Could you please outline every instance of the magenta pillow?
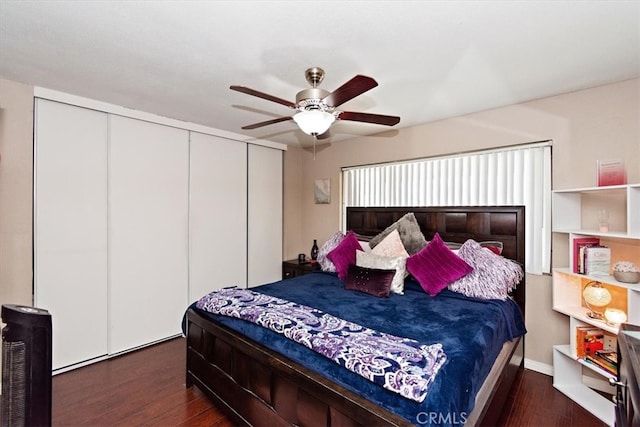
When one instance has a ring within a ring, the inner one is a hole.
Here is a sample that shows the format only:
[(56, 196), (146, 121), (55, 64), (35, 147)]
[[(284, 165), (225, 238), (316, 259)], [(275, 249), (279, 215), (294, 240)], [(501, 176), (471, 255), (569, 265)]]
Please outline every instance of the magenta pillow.
[(353, 264), (348, 266), (348, 272), (344, 287), (348, 290), (353, 290), (369, 294), (378, 297), (389, 297), (391, 285), (397, 270), (378, 269), (361, 267)]
[(356, 264), (356, 250), (363, 250), (354, 232), (353, 231), (349, 231), (339, 244), (326, 256), (334, 265), (338, 274), (338, 277), (342, 280), (346, 280), (348, 273), (348, 266), (351, 264)]
[(450, 283), (455, 281), (473, 271), (472, 267), (450, 250), (442, 240), (437, 232), (433, 239), (420, 251), (407, 259), (407, 269), (416, 279), (425, 291), (431, 296), (435, 296)]

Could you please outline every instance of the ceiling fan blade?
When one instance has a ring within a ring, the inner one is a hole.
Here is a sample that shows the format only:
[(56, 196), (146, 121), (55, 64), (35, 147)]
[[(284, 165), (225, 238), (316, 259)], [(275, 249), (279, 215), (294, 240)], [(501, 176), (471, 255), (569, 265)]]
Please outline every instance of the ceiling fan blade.
[(247, 94), (261, 98), (284, 105), (291, 108), (296, 108), (296, 104), (289, 101), (249, 88), (245, 86), (235, 85), (231, 85), (230, 89)]
[(338, 115), (338, 119), (343, 120), (355, 121), (372, 123), (384, 125), (389, 126), (394, 126), (400, 122), (400, 117), (396, 116), (392, 116), (386, 115), (356, 112), (343, 111)]
[(274, 119), (257, 123), (256, 123), (249, 125), (243, 126), (242, 129), (247, 130), (249, 130), (254, 129), (273, 124), (285, 121), (291, 120), (294, 119), (290, 116), (285, 116), (287, 117), (281, 117)]
[(375, 87), (379, 84), (373, 79), (373, 78), (361, 75), (357, 75), (324, 98), (323, 100), (329, 107), (336, 107)]

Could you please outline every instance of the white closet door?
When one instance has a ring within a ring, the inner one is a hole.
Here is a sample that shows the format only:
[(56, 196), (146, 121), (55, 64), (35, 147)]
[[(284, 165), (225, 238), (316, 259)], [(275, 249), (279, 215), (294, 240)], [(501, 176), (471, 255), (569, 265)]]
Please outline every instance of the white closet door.
[(180, 333), (181, 319), (187, 305), (188, 277), (188, 131), (118, 116), (110, 116), (110, 162), (109, 166), (110, 200), (110, 318), (111, 322), (110, 353), (115, 353), (159, 340)]
[(35, 305), (49, 310), (52, 315), (53, 337), (53, 370), (107, 354), (108, 315), (107, 300), (107, 161), (108, 119), (105, 113), (45, 100), (37, 99), (35, 107), (35, 140), (34, 269)]
[(248, 151), (248, 287), (255, 286), (276, 281), (282, 279), (282, 220), (283, 213), (282, 151), (261, 146), (249, 145)]
[(218, 137), (192, 132), (190, 144), (190, 284), (189, 301), (193, 302), (215, 289), (236, 285), (242, 287), (246, 287), (247, 255), (247, 144)]

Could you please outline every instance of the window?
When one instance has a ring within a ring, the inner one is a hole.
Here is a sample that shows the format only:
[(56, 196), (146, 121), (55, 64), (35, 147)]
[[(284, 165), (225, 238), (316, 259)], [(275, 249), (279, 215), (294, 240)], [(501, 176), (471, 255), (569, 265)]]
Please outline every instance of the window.
[(504, 148), (408, 161), (342, 168), (343, 194), (343, 218), (347, 207), (410, 206), (467, 206), (524, 205), (526, 226), (526, 272), (538, 274), (550, 272), (551, 180), (551, 141), (541, 142)]

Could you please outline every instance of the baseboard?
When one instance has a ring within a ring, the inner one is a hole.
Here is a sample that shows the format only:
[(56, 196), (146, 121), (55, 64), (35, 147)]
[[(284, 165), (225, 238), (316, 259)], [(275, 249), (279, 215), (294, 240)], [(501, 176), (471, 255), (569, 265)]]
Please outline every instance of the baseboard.
[(525, 369), (529, 369), (549, 376), (553, 376), (553, 366), (548, 364), (547, 364), (526, 358), (525, 357), (524, 364)]
[(52, 374), (53, 376), (67, 372), (86, 366), (96, 363), (104, 361), (116, 357), (154, 345), (179, 337), (185, 336), (181, 333), (144, 344), (118, 352), (99, 356), (92, 359), (86, 360), (79, 362), (66, 366), (57, 368), (52, 370)]

